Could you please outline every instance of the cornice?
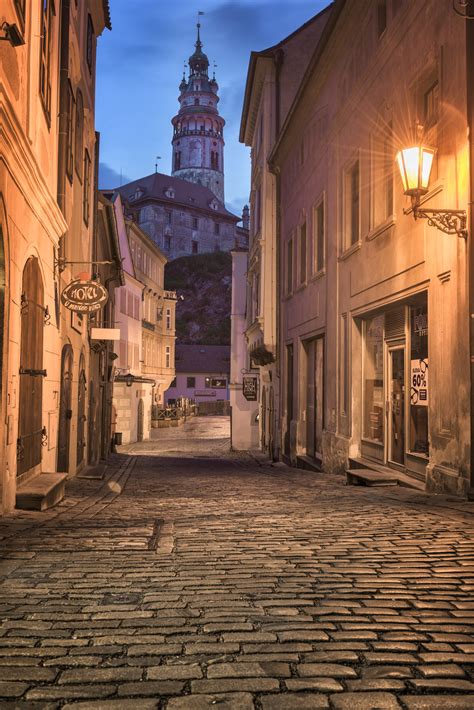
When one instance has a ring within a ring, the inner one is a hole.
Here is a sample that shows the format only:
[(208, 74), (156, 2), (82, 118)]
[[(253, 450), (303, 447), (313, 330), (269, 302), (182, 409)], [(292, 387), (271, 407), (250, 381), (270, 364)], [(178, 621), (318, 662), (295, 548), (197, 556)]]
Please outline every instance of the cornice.
[(46, 182), (30, 145), (21, 127), (2, 86), (0, 84), (0, 161), (4, 163), (11, 177), (22, 194), (29, 207), (54, 243), (67, 231), (67, 223), (59, 207)]

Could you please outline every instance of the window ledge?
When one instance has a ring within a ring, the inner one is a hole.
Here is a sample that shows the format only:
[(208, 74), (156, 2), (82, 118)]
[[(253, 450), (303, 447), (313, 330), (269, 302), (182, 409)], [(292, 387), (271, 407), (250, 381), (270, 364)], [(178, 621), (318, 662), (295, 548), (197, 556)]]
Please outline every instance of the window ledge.
[(316, 272), (311, 276), (310, 281), (312, 282), (316, 281), (320, 279), (326, 275), (326, 269), (324, 266), (323, 268)]
[(343, 261), (348, 258), (354, 253), (360, 249), (362, 245), (362, 241), (360, 239), (344, 251), (339, 255), (339, 261)]
[(370, 241), (389, 231), (393, 229), (396, 223), (395, 215), (391, 215), (389, 218), (382, 223), (378, 225), (369, 232), (366, 237), (366, 241)]

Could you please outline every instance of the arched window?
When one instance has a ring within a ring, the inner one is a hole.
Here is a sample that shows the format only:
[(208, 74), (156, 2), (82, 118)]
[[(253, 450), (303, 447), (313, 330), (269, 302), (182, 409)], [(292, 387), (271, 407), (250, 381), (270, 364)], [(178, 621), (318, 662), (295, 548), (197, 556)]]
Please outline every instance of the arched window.
[(84, 134), (84, 107), (82, 93), (78, 88), (76, 95), (76, 109), (75, 132), (75, 168), (78, 175), (81, 180), (83, 175), (83, 156)]

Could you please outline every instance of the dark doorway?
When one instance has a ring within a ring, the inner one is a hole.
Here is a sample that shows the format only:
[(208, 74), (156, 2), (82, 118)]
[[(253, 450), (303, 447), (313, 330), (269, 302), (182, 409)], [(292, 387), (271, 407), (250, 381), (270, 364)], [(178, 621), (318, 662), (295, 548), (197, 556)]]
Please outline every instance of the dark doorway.
[(73, 351), (71, 345), (68, 344), (63, 347), (61, 362), (61, 379), (60, 402), (60, 407), (58, 431), (58, 453), (57, 470), (61, 472), (69, 472), (70, 431), (72, 412), (72, 389), (73, 367)]
[(19, 423), (17, 449), (17, 476), (25, 473), (41, 463), (43, 434), (42, 409), (43, 378), (46, 374), (43, 370), (43, 344), (45, 316), (44, 307), (44, 289), (38, 259), (31, 256), (26, 263), (23, 273), (21, 301), (21, 331), (20, 366)]
[(85, 425), (86, 417), (85, 413), (86, 403), (86, 383), (85, 362), (84, 355), (81, 354), (79, 366), (78, 391), (78, 402), (77, 425), (77, 452), (76, 461), (77, 465), (81, 464), (84, 458), (84, 450), (86, 445), (85, 438)]
[(137, 429), (137, 441), (143, 441), (144, 437), (144, 403), (141, 398), (138, 403)]
[(287, 367), (286, 390), (286, 408), (287, 412), (286, 421), (285, 444), (285, 454), (289, 456), (290, 454), (290, 435), (291, 423), (293, 419), (293, 411), (294, 385), (293, 381), (294, 377), (294, 362), (293, 345), (288, 345), (286, 349), (287, 351)]

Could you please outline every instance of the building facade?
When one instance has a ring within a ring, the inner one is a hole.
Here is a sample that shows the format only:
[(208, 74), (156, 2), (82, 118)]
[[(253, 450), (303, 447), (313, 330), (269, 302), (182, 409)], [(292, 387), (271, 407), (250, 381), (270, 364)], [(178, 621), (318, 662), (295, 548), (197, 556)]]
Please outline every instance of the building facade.
[(448, 0), (413, 3), (401, 0), (343, 2), (335, 1), (268, 161), (277, 179), (276, 197), (279, 289), (280, 439), (283, 456), (294, 464), (338, 472), (353, 466), (394, 473), (399, 479), (431, 491), (466, 494), (470, 485), (470, 446), (468, 258), (467, 241), (454, 234), (446, 235), (426, 219), (416, 219), (395, 165), (396, 152), (419, 139), (414, 125), (423, 124), (423, 142), (436, 149), (431, 183), (422, 208), (455, 209), (469, 213), (469, 145), (466, 106), (467, 71), (464, 21)]
[[(2, 417), (7, 426), (2, 428), (0, 445), (2, 500), (5, 511), (14, 508), (19, 488), (41, 473), (63, 471), (73, 475), (87, 464), (86, 391), (89, 363), (89, 339), (88, 322), (72, 316), (60, 303), (61, 289), (79, 273), (90, 270), (94, 213), (94, 168), (96, 156), (96, 138), (94, 122), (95, 58), (97, 38), (110, 23), (108, 2), (59, 3), (5, 0), (0, 11), (3, 31), (14, 24), (24, 44), (2, 40), (0, 47), (0, 210), (2, 302)], [(66, 415), (69, 424), (65, 429), (60, 425)], [(70, 261), (84, 261), (88, 263), (71, 265)]]
[(247, 315), (246, 336), (250, 358), (259, 375), (259, 433), (261, 449), (272, 459), (280, 456), (279, 408), (280, 404), (280, 375), (278, 333), (280, 273), (278, 259), (277, 222), (278, 210), (277, 178), (268, 165), (268, 160), (297, 91), (308, 62), (329, 16), (327, 8), (278, 44), (260, 52), (251, 52), (240, 130), (240, 141), (251, 148), (251, 188), (250, 203), (251, 213), (247, 281)]
[(225, 401), (229, 401), (230, 346), (187, 344), (176, 343), (176, 376), (165, 395), (167, 404), (181, 398), (191, 399), (198, 403)]

